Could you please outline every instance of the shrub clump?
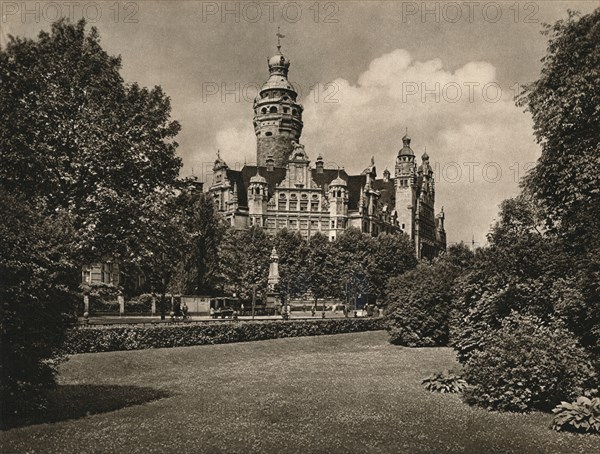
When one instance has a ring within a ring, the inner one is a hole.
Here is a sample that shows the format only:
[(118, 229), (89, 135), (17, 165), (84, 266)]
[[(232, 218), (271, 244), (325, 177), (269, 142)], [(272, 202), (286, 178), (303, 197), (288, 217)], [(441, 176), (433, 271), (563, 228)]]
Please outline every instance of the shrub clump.
[(596, 376), (588, 353), (578, 345), (576, 338), (559, 321), (545, 326), (538, 317), (521, 315), (514, 312), (504, 319), (500, 329), (489, 334), (482, 350), (473, 353), (465, 366), (465, 378), (470, 386), (465, 391), (465, 400), (469, 403), (485, 407), (489, 409), (521, 412), (535, 409), (549, 410), (564, 400), (572, 400), (594, 386)]
[(559, 431), (570, 431), (584, 433), (593, 433), (600, 434), (600, 397), (590, 399), (582, 395), (573, 403), (563, 402), (556, 407), (553, 411), (555, 415), (552, 422), (552, 429)]
[(364, 319), (339, 319), (296, 321), (243, 321), (209, 322), (182, 324), (161, 324), (146, 326), (120, 327), (82, 327), (70, 330), (67, 335), (64, 350), (66, 354), (87, 353), (154, 348), (162, 348), (265, 340), (278, 338), (323, 335), (379, 330), (384, 328), (382, 318), (366, 318)]
[(449, 393), (458, 393), (463, 392), (467, 385), (467, 382), (459, 375), (445, 371), (445, 372), (433, 374), (422, 380), (422, 383), (427, 390), (432, 392)]

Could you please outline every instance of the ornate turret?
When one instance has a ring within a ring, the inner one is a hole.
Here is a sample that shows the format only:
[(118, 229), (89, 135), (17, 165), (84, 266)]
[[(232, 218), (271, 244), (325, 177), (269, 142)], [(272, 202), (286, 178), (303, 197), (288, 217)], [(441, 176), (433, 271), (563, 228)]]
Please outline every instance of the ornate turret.
[(395, 173), (395, 177), (403, 180), (403, 185), (409, 184), (411, 183), (406, 181), (411, 178), (415, 171), (415, 155), (410, 146), (411, 140), (407, 133), (406, 133), (402, 139), (403, 144), (403, 148), (399, 150), (396, 160)]
[(278, 31), (277, 35), (278, 39), (277, 54), (268, 59), (268, 67), (270, 76), (263, 86), (254, 102), (254, 127), (257, 138), (257, 165), (262, 166), (266, 165), (267, 156), (272, 155), (275, 167), (285, 167), (293, 150), (292, 141), (299, 142), (303, 126), (302, 119), (303, 108), (297, 101), (297, 92), (287, 78), (290, 62), (281, 52), (280, 39), (284, 37)]
[(320, 153), (316, 160), (315, 165), (316, 172), (322, 174), (324, 169), (324, 160)]
[(348, 193), (347, 182), (341, 178), (340, 170), (338, 170), (338, 175), (329, 185), (328, 197), (329, 205), (329, 211), (331, 223), (330, 237), (335, 238), (340, 230), (345, 229), (347, 225), (348, 207)]
[(220, 154), (220, 150), (217, 150), (217, 157), (213, 166), (213, 172), (215, 172), (223, 169), (227, 169), (228, 167), (224, 160), (221, 158)]

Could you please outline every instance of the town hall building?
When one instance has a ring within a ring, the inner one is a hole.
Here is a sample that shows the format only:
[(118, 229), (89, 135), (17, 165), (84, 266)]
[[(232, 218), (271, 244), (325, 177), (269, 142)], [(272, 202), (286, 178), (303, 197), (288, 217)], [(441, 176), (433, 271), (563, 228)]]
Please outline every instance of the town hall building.
[(246, 165), (240, 170), (232, 170), (218, 154), (214, 165), (212, 185), (208, 188), (217, 208), (234, 228), (262, 227), (271, 235), (282, 229), (297, 230), (305, 239), (319, 231), (333, 241), (345, 228), (356, 227), (366, 234), (376, 236), (382, 232), (398, 234), (406, 233), (415, 243), (415, 255), (419, 258), (433, 258), (446, 248), (443, 210), (435, 216), (435, 185), (433, 172), (427, 153), (423, 154), (419, 166), (408, 135), (402, 137), (402, 148), (398, 151), (393, 176), (387, 168), (379, 179), (373, 157), (365, 170), (358, 175), (350, 175), (342, 168), (327, 168), (320, 153), (313, 164), (300, 140), (303, 126), (302, 117), (303, 108), (297, 99), (297, 92), (287, 78), (290, 62), (282, 53), (280, 44), (276, 54), (268, 60), (269, 78), (262, 87), (253, 104), (254, 115), (253, 121), (257, 142), (257, 165)]

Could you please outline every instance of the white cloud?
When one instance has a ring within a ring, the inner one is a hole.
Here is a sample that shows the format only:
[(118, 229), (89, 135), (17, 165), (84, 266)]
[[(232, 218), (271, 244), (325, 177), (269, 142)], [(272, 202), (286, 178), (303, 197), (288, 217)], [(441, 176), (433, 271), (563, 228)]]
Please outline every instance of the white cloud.
[(501, 87), (496, 81), (496, 67), (485, 61), (470, 62), (453, 71), (445, 69), (441, 58), (424, 62), (414, 61), (406, 50), (399, 49), (374, 59), (354, 86), (342, 78), (333, 81), (337, 91), (334, 102), (314, 102), (324, 99), (311, 93), (305, 100), (303, 141), (310, 156), (320, 153), (328, 160), (344, 163), (349, 171), (358, 172), (365, 167), (371, 155), (375, 156), (380, 173), (386, 166), (392, 170), (397, 152), (402, 146), (401, 139), (408, 127), (413, 149), (419, 158), (426, 148), (436, 171), (437, 183), (437, 210), (442, 204), (446, 206), (449, 241), (470, 240), (473, 234), (477, 241), (483, 241), (500, 202), (518, 192), (518, 177), (523, 175), (525, 167), (537, 158), (539, 151), (532, 138), (530, 118), (514, 105), (512, 92), (509, 87)]

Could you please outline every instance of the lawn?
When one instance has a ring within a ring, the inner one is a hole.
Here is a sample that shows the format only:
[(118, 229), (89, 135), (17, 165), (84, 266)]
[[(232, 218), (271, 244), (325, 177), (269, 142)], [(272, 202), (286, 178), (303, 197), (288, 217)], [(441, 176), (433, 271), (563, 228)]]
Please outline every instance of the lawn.
[(61, 367), (60, 386), (53, 396), (54, 405), (53, 422), (17, 428), (1, 433), (1, 452), (47, 452), (74, 453), (97, 452), (124, 453), (146, 452), (335, 453), (341, 452), (372, 453), (464, 452), (471, 453), (600, 453), (600, 437), (556, 433), (547, 427), (552, 415), (539, 413), (527, 415), (489, 413), (463, 404), (458, 396), (429, 393), (422, 388), (420, 380), (433, 372), (457, 366), (452, 351), (446, 348), (410, 349), (389, 345), (384, 331), (329, 336), (281, 339), (248, 343), (75, 355)]

